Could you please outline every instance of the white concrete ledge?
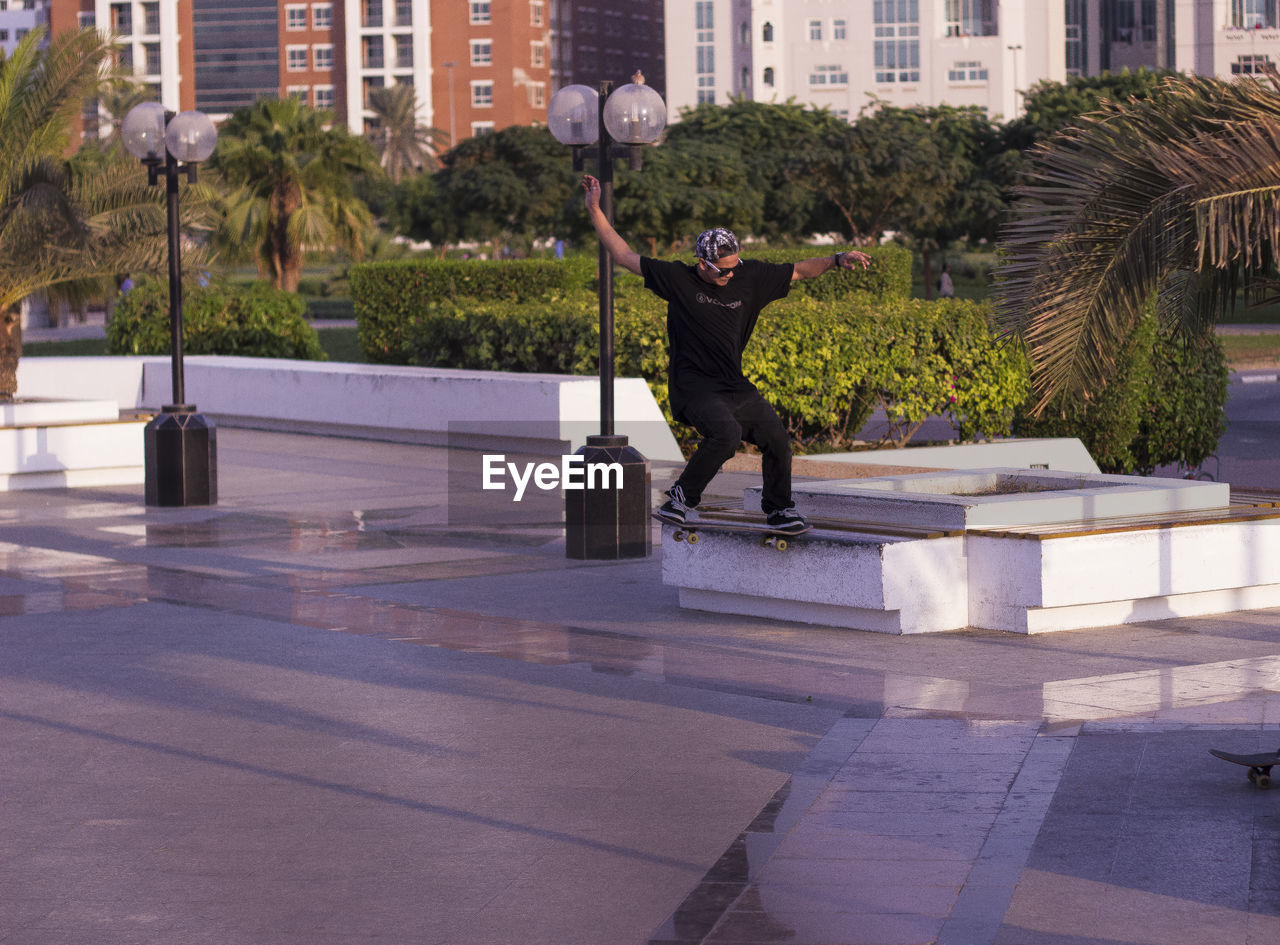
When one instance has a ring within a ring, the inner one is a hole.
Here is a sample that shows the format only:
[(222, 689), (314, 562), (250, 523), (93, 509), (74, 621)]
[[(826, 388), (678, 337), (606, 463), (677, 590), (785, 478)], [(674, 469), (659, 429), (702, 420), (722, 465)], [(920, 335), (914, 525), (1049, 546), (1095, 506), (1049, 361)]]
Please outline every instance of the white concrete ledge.
[[(599, 383), (598, 378), (236, 357), (194, 356), (184, 359), (186, 398), (220, 425), (357, 436), (372, 439), (481, 448), (523, 446), (574, 450), (599, 429)], [(22, 397), (113, 398), (122, 409), (157, 410), (171, 401), (171, 366), (168, 357), (105, 357), (101, 358), (24, 358), (19, 365), (18, 388)], [(615, 380), (615, 428), (649, 459), (680, 461), (683, 455), (645, 381), (622, 377)]]
[(826, 454), (813, 457), (824, 462), (946, 469), (976, 469), (992, 467), (1012, 467), (1026, 469), (1043, 469), (1096, 474), (1101, 471), (1078, 438), (1010, 438), (989, 442), (927, 447), (914, 447)]

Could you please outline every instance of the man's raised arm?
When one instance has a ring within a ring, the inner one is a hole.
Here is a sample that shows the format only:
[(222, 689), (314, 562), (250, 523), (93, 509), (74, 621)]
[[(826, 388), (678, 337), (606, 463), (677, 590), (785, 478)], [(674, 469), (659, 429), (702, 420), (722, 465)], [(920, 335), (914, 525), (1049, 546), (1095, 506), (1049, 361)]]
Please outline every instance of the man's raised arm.
[(868, 266), (871, 258), (866, 254), (856, 250), (850, 250), (832, 255), (813, 258), (800, 261), (794, 264), (792, 280), (812, 278), (837, 268), (850, 270), (859, 265), (865, 270)]
[(585, 192), (585, 202), (589, 218), (600, 240), (618, 265), (637, 275), (641, 275), (640, 257), (615, 230), (600, 207), (601, 185), (597, 179), (586, 174), (581, 182)]

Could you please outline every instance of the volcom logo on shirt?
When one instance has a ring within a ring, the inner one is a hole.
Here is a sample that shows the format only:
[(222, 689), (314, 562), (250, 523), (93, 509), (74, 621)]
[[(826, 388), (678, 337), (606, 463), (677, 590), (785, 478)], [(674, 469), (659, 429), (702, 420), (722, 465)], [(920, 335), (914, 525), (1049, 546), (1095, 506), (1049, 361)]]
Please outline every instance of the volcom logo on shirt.
[(700, 303), (708, 303), (732, 309), (740, 308), (743, 305), (742, 300), (737, 300), (730, 302), (725, 302), (710, 296), (702, 292), (696, 293), (696, 301)]

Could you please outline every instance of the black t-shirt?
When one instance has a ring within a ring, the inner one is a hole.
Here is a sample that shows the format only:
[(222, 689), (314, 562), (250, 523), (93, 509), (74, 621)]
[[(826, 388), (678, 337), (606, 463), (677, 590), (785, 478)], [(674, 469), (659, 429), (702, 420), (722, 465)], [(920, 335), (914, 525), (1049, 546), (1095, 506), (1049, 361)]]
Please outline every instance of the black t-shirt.
[(708, 283), (699, 278), (696, 266), (641, 257), (640, 264), (646, 287), (668, 303), (669, 383), (673, 408), (678, 412), (689, 396), (699, 393), (755, 389), (742, 373), (741, 357), (764, 306), (787, 295), (790, 290), (794, 266), (745, 259), (728, 284), (722, 287)]

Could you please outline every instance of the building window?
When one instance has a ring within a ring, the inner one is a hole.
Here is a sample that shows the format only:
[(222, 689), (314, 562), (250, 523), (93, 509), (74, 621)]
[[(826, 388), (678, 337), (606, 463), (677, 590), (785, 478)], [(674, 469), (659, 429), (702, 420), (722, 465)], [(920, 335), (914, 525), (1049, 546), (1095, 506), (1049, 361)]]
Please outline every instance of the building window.
[(767, 22), (763, 24), (762, 31), (762, 42), (767, 43), (772, 43), (774, 40), (774, 29), (771, 22)]
[(116, 51), (116, 65), (119, 70), (126, 73), (132, 73), (134, 65), (133, 52), (133, 46), (130, 42), (118, 47)]
[(299, 31), (307, 29), (307, 9), (305, 5), (287, 5), (285, 9), (286, 21), (286, 30), (293, 31)]
[(954, 63), (948, 73), (948, 81), (954, 83), (963, 83), (984, 82), (988, 81), (988, 71), (980, 61), (960, 61)]
[(334, 65), (334, 53), (333, 46), (329, 44), (318, 44), (313, 47), (314, 67), (317, 71), (328, 71), (333, 69)]
[(1237, 28), (1252, 29), (1273, 27), (1277, 25), (1276, 12), (1276, 0), (1232, 0), (1231, 7), (1231, 24)]
[(808, 25), (809, 37), (810, 41), (821, 41), (823, 37), (822, 21), (815, 19), (809, 21)]
[(762, 81), (765, 86), (772, 87), (775, 83), (773, 67), (766, 67), (763, 71)]
[(1271, 71), (1270, 56), (1263, 54), (1239, 56), (1231, 66), (1232, 75), (1262, 75)]
[(370, 104), (371, 94), (374, 89), (382, 88), (386, 85), (384, 78), (380, 76), (370, 76), (363, 79), (363, 102), (365, 108), (369, 108)]
[(491, 3), (487, 0), (471, 0), (470, 5), (470, 23), (473, 25), (484, 25), (491, 23)]
[(478, 137), (485, 134), (493, 133), (495, 129), (494, 122), (474, 122), (470, 124), (472, 137)]
[(473, 107), (493, 107), (493, 83), (490, 81), (478, 81), (471, 83), (471, 103)]
[(363, 37), (363, 67), (367, 69), (378, 69), (385, 68), (384, 45), (383, 37), (375, 35)]
[(314, 104), (316, 108), (331, 109), (334, 105), (334, 90), (333, 86), (315, 86), (313, 91), (314, 93)]
[[(332, 5), (329, 3), (318, 3), (312, 5), (312, 25), (315, 30), (327, 30), (332, 28)], [(317, 88), (317, 96), (320, 91)]]
[(400, 27), (407, 27), (413, 25), (413, 19), (412, 0), (396, 0), (395, 5), (395, 15), (396, 25)]
[(1066, 74), (1070, 76), (1083, 76), (1087, 70), (1085, 35), (1085, 21), (1084, 0), (1065, 0), (1065, 52)]
[(714, 4), (709, 0), (698, 0), (695, 5), (696, 41), (697, 103), (713, 103), (715, 99), (714, 52)]
[(308, 63), (308, 47), (305, 45), (290, 45), (286, 47), (286, 63), (287, 71), (294, 72), (306, 71)]
[(946, 7), (947, 36), (991, 36), (998, 35), (997, 0), (947, 0)]
[(111, 30), (117, 34), (128, 35), (133, 34), (132, 13), (132, 3), (116, 3), (111, 5), (110, 12)]
[(305, 105), (309, 105), (309, 92), (310, 90), (308, 86), (289, 86), (286, 90), (288, 96), (298, 99), (301, 104)]
[(545, 43), (539, 41), (535, 41), (530, 43), (531, 57), (531, 67), (536, 68), (543, 68), (546, 63), (546, 48)]
[(847, 21), (843, 19), (834, 19), (832, 25), (832, 40), (847, 40)]
[(145, 73), (149, 75), (158, 75), (162, 72), (161, 57), (161, 49), (159, 43), (143, 43)]
[(743, 22), (740, 24), (739, 35), (739, 45), (744, 46), (748, 46), (750, 43), (750, 26), (748, 22)]
[(0, 29), (0, 42), (8, 42), (10, 38), (9, 30), (5, 29)]
[(410, 35), (395, 36), (396, 58), (395, 65), (397, 69), (411, 69), (413, 65), (413, 37)]
[(875, 0), (874, 7), (875, 40), (874, 45), (875, 75), (877, 83), (919, 82), (920, 76), (919, 25), (919, 0)]
[(532, 107), (539, 108), (544, 108), (546, 105), (546, 93), (545, 86), (541, 84), (533, 84), (528, 87), (529, 91), (529, 103)]
[(1155, 42), (1157, 32), (1157, 5), (1154, 0), (1115, 0), (1111, 8), (1111, 38), (1113, 42), (1130, 44), (1138, 40), (1145, 42)]
[(840, 65), (815, 65), (809, 77), (809, 86), (816, 87), (848, 86), (848, 72)]
[(487, 66), (492, 65), (492, 40), (474, 40), (470, 42), (470, 64), (473, 66)]
[(539, 0), (531, 0), (530, 7), (530, 25), (536, 27), (541, 27), (544, 25), (545, 11), (544, 3)]
[(383, 11), (382, 0), (363, 0), (362, 15), (362, 26), (369, 28), (381, 28), (383, 25)]
[(145, 35), (155, 36), (160, 34), (160, 7), (158, 2), (148, 2), (143, 4), (144, 28)]

